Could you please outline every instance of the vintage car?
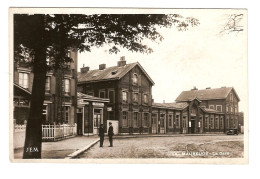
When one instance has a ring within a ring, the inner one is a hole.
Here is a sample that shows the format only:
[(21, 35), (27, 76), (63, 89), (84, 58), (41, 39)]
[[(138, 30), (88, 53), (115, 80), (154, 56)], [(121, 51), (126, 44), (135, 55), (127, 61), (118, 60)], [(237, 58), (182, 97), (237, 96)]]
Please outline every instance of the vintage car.
[(238, 129), (234, 128), (230, 128), (229, 130), (228, 128), (227, 135), (236, 135), (234, 134), (238, 135)]

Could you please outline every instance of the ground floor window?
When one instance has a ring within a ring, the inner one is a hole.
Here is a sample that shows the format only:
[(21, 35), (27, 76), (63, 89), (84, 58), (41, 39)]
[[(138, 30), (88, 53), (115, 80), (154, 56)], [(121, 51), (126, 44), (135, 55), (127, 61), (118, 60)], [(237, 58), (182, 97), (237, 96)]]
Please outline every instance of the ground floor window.
[(64, 110), (65, 114), (65, 120), (64, 121), (66, 124), (69, 123), (70, 107), (69, 106), (65, 106), (65, 112)]
[(205, 120), (205, 127), (208, 128), (209, 128), (209, 119), (206, 115)]
[(215, 128), (218, 129), (219, 129), (219, 124), (218, 126), (219, 120), (217, 116), (215, 119)]
[(219, 122), (219, 128), (222, 129), (223, 127), (223, 119), (224, 118), (220, 117)]
[(48, 106), (47, 105), (43, 105), (42, 116), (42, 121), (44, 125), (48, 120)]
[(186, 116), (183, 116), (183, 120), (182, 124), (183, 128), (186, 128), (187, 127), (186, 122)]
[(93, 117), (94, 127), (97, 128), (99, 127), (102, 121), (101, 120), (101, 109), (94, 109), (94, 116)]
[(123, 110), (122, 117), (122, 125), (123, 127), (127, 127), (128, 123), (127, 124), (128, 118), (128, 112), (124, 111)]
[(133, 126), (136, 127), (138, 126), (138, 112), (134, 112), (133, 121)]
[(160, 127), (164, 127), (164, 124), (165, 114), (160, 114)]
[(176, 127), (179, 127), (180, 121), (180, 116), (178, 115), (177, 114), (175, 119), (176, 121)]
[(149, 125), (148, 122), (148, 113), (144, 113), (144, 126), (148, 126)]
[(172, 122), (173, 118), (171, 114), (169, 114), (168, 117), (168, 126), (171, 127), (172, 127)]
[(210, 126), (212, 130), (214, 127), (214, 118), (212, 116), (210, 119)]
[(156, 124), (157, 114), (152, 114), (152, 124)]

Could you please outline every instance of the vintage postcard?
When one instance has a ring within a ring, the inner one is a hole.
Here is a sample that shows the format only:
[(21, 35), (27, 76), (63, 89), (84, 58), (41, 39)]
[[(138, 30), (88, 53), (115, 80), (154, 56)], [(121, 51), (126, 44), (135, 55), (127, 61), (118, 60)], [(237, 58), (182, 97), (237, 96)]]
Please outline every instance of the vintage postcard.
[(248, 164), (248, 98), (247, 53), (247, 9), (160, 9), (108, 8), (10, 8), (9, 13), (10, 45), (10, 70), (12, 74), (10, 81), (10, 109), (12, 114), (10, 118), (10, 161), (15, 162), (55, 162), (78, 163), (188, 163), (211, 164)]

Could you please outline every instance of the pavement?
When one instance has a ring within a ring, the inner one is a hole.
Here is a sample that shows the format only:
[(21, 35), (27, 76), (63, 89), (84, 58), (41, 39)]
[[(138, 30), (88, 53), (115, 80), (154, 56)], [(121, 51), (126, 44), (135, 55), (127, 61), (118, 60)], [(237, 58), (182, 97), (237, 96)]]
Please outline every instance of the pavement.
[[(86, 151), (94, 145), (99, 142), (99, 138), (96, 134), (92, 136), (77, 136), (72, 138), (66, 139), (60, 141), (52, 142), (43, 142), (42, 145), (42, 159), (65, 159), (63, 158), (70, 159), (75, 158)], [(136, 135), (120, 135), (114, 136), (115, 139), (120, 138), (136, 138), (155, 137), (171, 137), (192, 136), (207, 136), (226, 135), (224, 134), (140, 134)], [(19, 148), (21, 149), (15, 149), (14, 152), (14, 159), (22, 159), (23, 153), (23, 148)], [(104, 140), (108, 140), (106, 136)]]
[[(43, 142), (42, 145), (42, 159), (57, 159), (72, 158), (88, 149), (90, 147), (98, 142), (99, 142), (99, 137), (96, 135), (92, 136), (78, 136), (71, 138), (58, 141), (54, 142)], [(14, 152), (14, 159), (22, 159), (23, 153), (23, 148), (19, 148), (21, 149), (15, 149)], [(85, 148), (88, 147), (87, 149)]]

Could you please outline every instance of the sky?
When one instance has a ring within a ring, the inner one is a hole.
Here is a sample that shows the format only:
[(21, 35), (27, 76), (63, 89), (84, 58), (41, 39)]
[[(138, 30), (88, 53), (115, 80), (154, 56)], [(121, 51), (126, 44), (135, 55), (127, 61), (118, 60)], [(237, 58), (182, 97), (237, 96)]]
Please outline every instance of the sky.
[[(105, 63), (107, 67), (115, 66), (119, 60), (124, 55), (127, 63), (139, 62), (155, 83), (152, 89), (152, 96), (155, 102), (174, 102), (178, 95), (183, 91), (189, 90), (195, 87), (199, 89), (204, 89), (208, 87), (215, 88), (224, 87), (234, 87), (240, 99), (239, 107), (239, 111), (243, 111), (247, 110), (248, 95), (247, 88), (247, 12), (239, 10), (204, 10), (180, 9), (171, 13), (178, 13), (185, 17), (193, 17), (199, 19), (200, 25), (196, 27), (192, 27), (187, 30), (182, 32), (173, 27), (169, 29), (164, 28), (158, 30), (165, 39), (159, 43), (153, 43), (148, 40), (144, 42), (148, 44), (153, 49), (153, 53), (149, 54), (133, 53), (122, 48), (118, 54), (108, 54), (109, 47), (105, 46), (100, 48), (95, 48), (90, 52), (80, 53), (78, 60), (78, 71), (84, 65), (90, 67), (90, 70), (97, 69), (100, 64)], [(227, 20), (229, 14), (237, 14), (242, 12), (244, 15), (241, 23), (244, 27), (244, 31), (237, 33), (219, 34)]]

